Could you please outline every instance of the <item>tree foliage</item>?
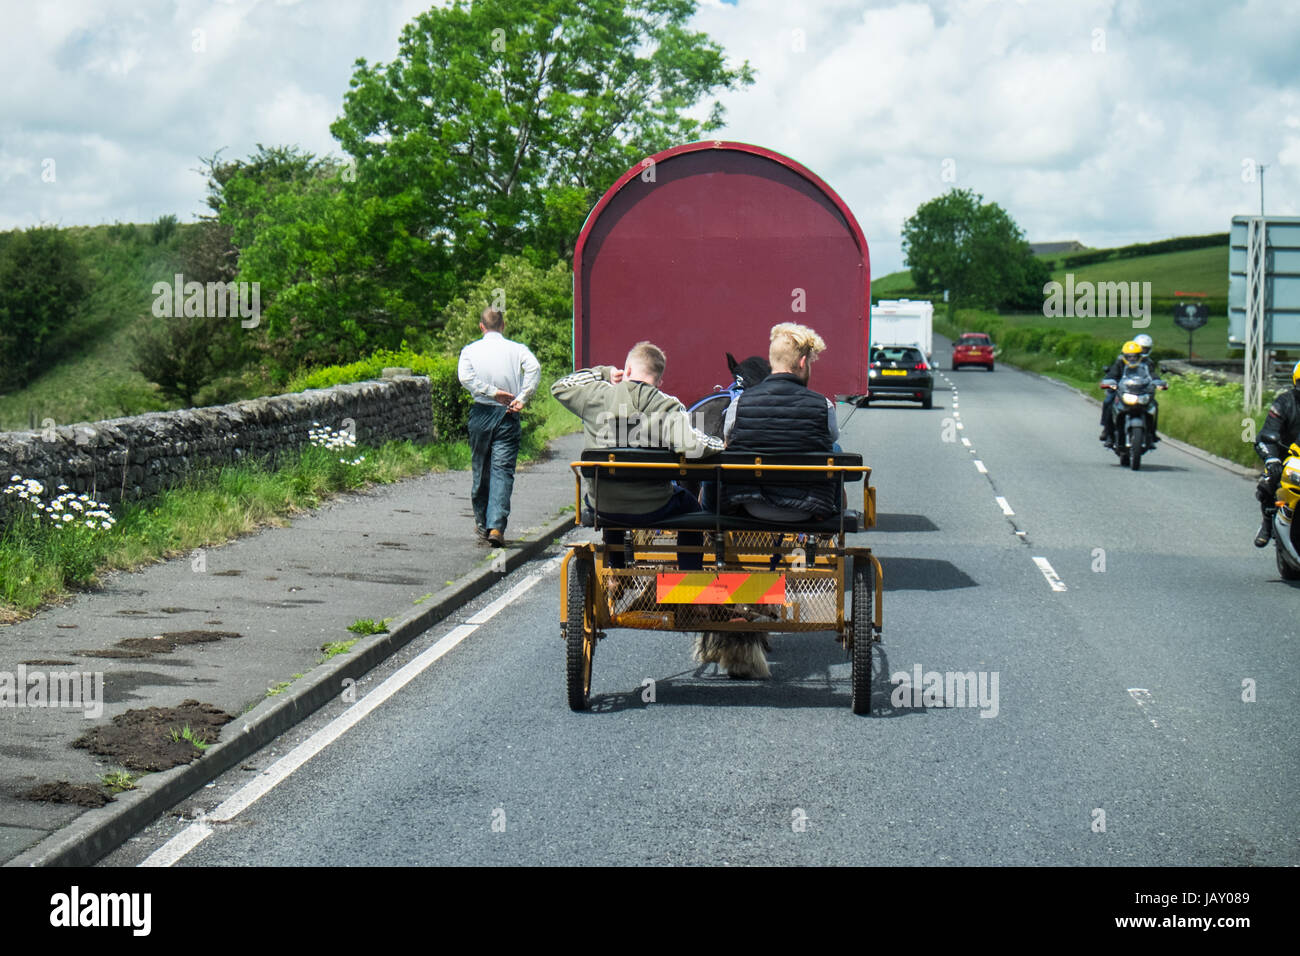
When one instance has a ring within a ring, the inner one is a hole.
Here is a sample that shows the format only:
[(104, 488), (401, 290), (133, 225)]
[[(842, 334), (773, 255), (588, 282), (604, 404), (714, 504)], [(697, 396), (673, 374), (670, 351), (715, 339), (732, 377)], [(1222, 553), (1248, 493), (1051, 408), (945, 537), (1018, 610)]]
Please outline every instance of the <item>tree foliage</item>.
[(518, 256), (545, 272), (556, 259), (568, 259), (584, 218), (608, 184), (644, 157), (677, 142), (698, 138), (721, 124), (721, 107), (714, 101), (699, 119), (691, 114), (711, 92), (753, 82), (747, 63), (731, 69), (716, 44), (685, 26), (695, 9), (694, 0), (539, 0), (460, 0), (419, 15), (403, 29), (395, 61), (374, 66), (360, 59), (333, 132), (350, 158), (346, 163), (318, 158), (291, 148), (260, 149), (245, 163), (208, 159), (209, 205), (231, 229), (240, 260), (239, 279), (262, 284), (264, 317), (261, 341), (271, 370), (281, 380), (301, 366), (342, 362), (376, 349), (439, 338), (448, 302), (478, 294), (474, 286), (505, 254)]
[(483, 310), (489, 306), (501, 308), (506, 316), (505, 336), (525, 344), (533, 351), (546, 373), (557, 376), (568, 372), (572, 366), (572, 272), (566, 262), (556, 262), (544, 270), (523, 257), (507, 255), (466, 291), (452, 300), (443, 310), (442, 344), (447, 351), (456, 352), (481, 335), (478, 325)]
[(970, 190), (954, 189), (921, 205), (903, 225), (903, 251), (917, 289), (923, 292), (949, 291), (948, 314), (953, 315), (959, 303), (1023, 308), (1042, 304), (1042, 286), (1049, 278), (1046, 265), (1035, 258), (1015, 221), (996, 203), (983, 203), (983, 197)]
[(91, 288), (89, 273), (67, 233), (54, 227), (34, 227), (24, 231), (8, 233), (0, 246), (0, 392), (25, 386), (65, 341)]

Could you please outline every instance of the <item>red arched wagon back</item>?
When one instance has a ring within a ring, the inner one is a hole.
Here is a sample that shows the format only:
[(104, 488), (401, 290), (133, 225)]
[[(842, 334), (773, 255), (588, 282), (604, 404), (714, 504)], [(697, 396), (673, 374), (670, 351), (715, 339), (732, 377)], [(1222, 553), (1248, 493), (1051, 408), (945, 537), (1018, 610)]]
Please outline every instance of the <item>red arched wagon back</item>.
[(724, 353), (767, 356), (770, 327), (786, 320), (809, 325), (820, 333), (829, 346), (815, 366), (811, 386), (827, 396), (866, 394), (870, 311), (869, 247), (852, 213), (836, 193), (811, 171), (780, 153), (744, 143), (709, 141), (678, 146), (654, 155), (620, 177), (593, 208), (577, 241), (574, 265), (574, 354), (576, 367), (622, 363), (631, 345), (646, 338), (664, 349), (669, 360), (662, 388), (689, 404), (729, 379)]

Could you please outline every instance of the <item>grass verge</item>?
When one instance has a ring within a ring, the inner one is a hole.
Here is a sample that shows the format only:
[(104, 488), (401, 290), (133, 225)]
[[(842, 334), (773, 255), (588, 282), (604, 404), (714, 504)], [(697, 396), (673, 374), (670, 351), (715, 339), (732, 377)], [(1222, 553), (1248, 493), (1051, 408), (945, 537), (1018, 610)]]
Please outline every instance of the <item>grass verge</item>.
[(290, 515), (313, 508), (334, 494), (376, 484), (385, 484), (428, 472), (468, 468), (470, 458), (467, 443), (418, 445), (408, 441), (393, 441), (376, 448), (356, 449), (363, 459), (358, 465), (342, 465), (337, 452), (311, 446), (269, 468), (265, 462), (249, 462), (196, 471), (183, 483), (145, 502), (133, 503), (121, 509), (115, 525), (108, 530), (79, 527), (55, 528), (23, 512), (0, 533), (0, 621), (14, 621), (30, 615), (42, 605), (64, 597), (70, 589), (94, 586), (100, 573), (111, 570), (128, 570), (225, 542), (267, 526), (282, 526)]

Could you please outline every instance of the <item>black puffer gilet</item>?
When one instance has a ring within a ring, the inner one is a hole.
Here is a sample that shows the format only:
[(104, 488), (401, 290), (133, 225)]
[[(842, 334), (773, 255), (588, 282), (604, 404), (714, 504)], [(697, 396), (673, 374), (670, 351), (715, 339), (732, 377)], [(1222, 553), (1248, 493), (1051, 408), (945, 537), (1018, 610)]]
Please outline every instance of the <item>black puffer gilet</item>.
[[(806, 386), (793, 373), (774, 373), (739, 395), (734, 425), (728, 441), (728, 450), (767, 454), (791, 454), (832, 451), (833, 441), (829, 430), (827, 399)], [(819, 485), (787, 486), (725, 485), (721, 505), (724, 511), (732, 512), (748, 501), (764, 501), (775, 507), (807, 510), (819, 518), (838, 513), (838, 496), (833, 486)]]

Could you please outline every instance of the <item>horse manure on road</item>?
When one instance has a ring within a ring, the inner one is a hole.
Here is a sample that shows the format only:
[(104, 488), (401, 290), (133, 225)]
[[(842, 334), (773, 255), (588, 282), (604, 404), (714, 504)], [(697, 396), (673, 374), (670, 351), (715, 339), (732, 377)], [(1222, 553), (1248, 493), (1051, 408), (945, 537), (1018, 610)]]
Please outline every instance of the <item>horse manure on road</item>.
[(71, 784), (65, 781), (60, 781), (41, 784), (17, 795), (19, 799), (60, 804), (71, 804), (88, 808), (102, 807), (113, 799), (101, 786), (83, 784)]
[(241, 633), (225, 631), (188, 630), (184, 631), (167, 632), (147, 638), (128, 638), (117, 642), (113, 646), (104, 649), (76, 651), (72, 653), (82, 656), (108, 658), (138, 658), (173, 652), (178, 647), (187, 645), (207, 643), (243, 637)]
[(109, 724), (92, 729), (74, 742), (73, 746), (113, 760), (117, 764), (130, 770), (155, 772), (190, 763), (202, 753), (201, 749), (183, 735), (187, 727), (194, 741), (210, 744), (218, 741), (221, 727), (232, 720), (233, 716), (212, 705), (187, 699), (176, 707), (155, 707), (129, 710), (113, 718)]

